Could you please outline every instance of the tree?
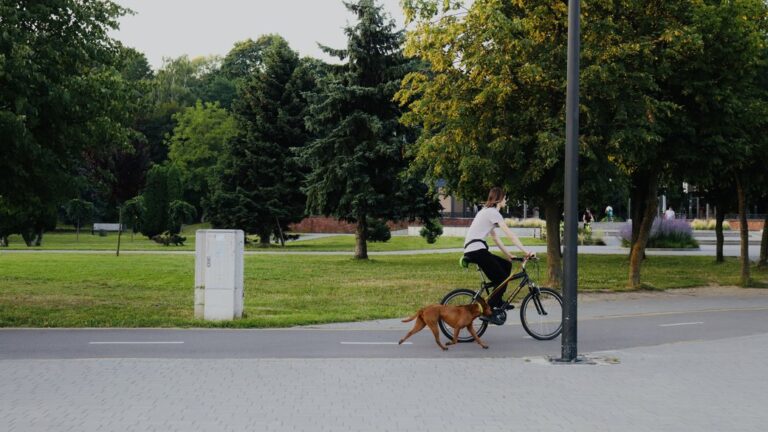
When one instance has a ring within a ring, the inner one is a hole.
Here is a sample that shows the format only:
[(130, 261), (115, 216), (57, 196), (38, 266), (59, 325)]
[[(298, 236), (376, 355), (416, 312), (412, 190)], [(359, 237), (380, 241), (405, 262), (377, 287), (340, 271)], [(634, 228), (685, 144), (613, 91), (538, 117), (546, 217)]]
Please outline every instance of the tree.
[(126, 221), (126, 224), (131, 227), (131, 241), (135, 233), (139, 231), (141, 221), (146, 210), (144, 203), (144, 196), (137, 196), (127, 201), (123, 204), (122, 210), (123, 220)]
[(87, 151), (83, 156), (83, 160), (77, 169), (77, 173), (80, 178), (77, 184), (77, 193), (83, 198), (93, 202), (98, 214), (106, 220), (118, 220), (117, 205), (139, 194), (145, 183), (145, 176), (150, 164), (149, 149), (146, 138), (141, 131), (143, 125), (142, 120), (152, 108), (147, 97), (153, 76), (151, 69), (144, 55), (133, 49), (120, 46), (118, 50), (118, 62), (116, 66), (127, 88), (127, 97), (122, 102), (122, 109), (126, 111), (131, 129), (127, 137), (127, 142), (119, 146), (110, 146), (104, 151)]
[[(404, 1), (406, 17), (414, 25), (406, 41), (406, 54), (419, 57), (429, 67), (411, 73), (404, 80), (397, 100), (409, 109), (402, 119), (407, 124), (422, 127), (415, 151), (417, 165), (423, 167), (432, 181), (445, 179), (447, 192), (471, 202), (481, 202), (492, 186), (502, 186), (513, 200), (542, 202), (547, 225), (548, 280), (551, 285), (559, 285), (562, 274), (559, 227), (562, 212), (565, 132), (565, 105), (567, 22), (567, 6), (563, 1), (543, 0), (524, 2), (506, 2), (498, 0), (478, 0), (466, 9), (460, 2)], [(607, 159), (592, 155), (591, 159), (605, 164)], [(590, 142), (582, 137), (582, 149)]]
[(72, 199), (66, 204), (65, 209), (68, 218), (76, 224), (76, 238), (79, 243), (79, 236), (81, 224), (85, 222), (90, 222), (94, 212), (94, 208), (93, 203), (79, 199)]
[(11, 207), (9, 203), (0, 196), (0, 247), (9, 247), (9, 236), (19, 231), (18, 230), (18, 226), (20, 219), (17, 214), (18, 210)]
[(169, 230), (170, 234), (179, 234), (184, 223), (189, 223), (193, 221), (197, 214), (195, 207), (184, 201), (176, 200), (169, 203), (168, 214)]
[(107, 153), (126, 142), (129, 134), (129, 117), (124, 103), (128, 97), (129, 89), (118, 70), (117, 43), (109, 37), (109, 31), (116, 28), (118, 19), (126, 10), (109, 0), (85, 2), (73, 0), (57, 0), (48, 2), (4, 1), (0, 6), (0, 132), (2, 139), (2, 157), (0, 161), (0, 194), (12, 209), (30, 209), (24, 212), (28, 218), (15, 211), (24, 232), (36, 232), (37, 242), (41, 237), (40, 226), (50, 226), (50, 214), (66, 196), (72, 196), (78, 169), (87, 155)]
[(695, 135), (697, 151), (691, 155), (681, 155), (677, 169), (688, 177), (722, 192), (723, 186), (730, 186), (731, 198), (734, 191), (740, 220), (741, 248), (741, 284), (747, 286), (750, 282), (750, 261), (748, 252), (747, 201), (756, 197), (765, 189), (765, 157), (768, 140), (764, 132), (768, 126), (768, 92), (764, 84), (768, 61), (768, 52), (765, 45), (768, 34), (768, 5), (760, 0), (743, 0), (735, 2), (710, 2), (698, 4), (694, 9), (693, 26), (701, 36), (702, 46), (699, 56), (680, 70), (683, 77), (676, 99), (690, 117)]
[(212, 194), (205, 207), (212, 224), (217, 227), (239, 228), (259, 235), (262, 246), (269, 244), (272, 233), (302, 219), (304, 214), (305, 198), (300, 187), (305, 177), (293, 154), (294, 149), (301, 148), (309, 138), (304, 122), (306, 106), (305, 93), (313, 88), (312, 62), (302, 61), (283, 39), (275, 40), (263, 53), (263, 70), (250, 78), (240, 89), (240, 96), (234, 106), (238, 133), (227, 146)]
[(302, 160), (310, 169), (305, 187), (308, 211), (332, 216), (357, 224), (355, 258), (367, 259), (367, 228), (371, 218), (398, 219), (421, 217), (428, 220), (436, 215), (436, 211), (417, 214), (421, 210), (434, 209), (435, 197), (419, 182), (408, 176), (406, 171), (410, 162), (405, 150), (414, 137), (414, 132), (398, 122), (402, 112), (392, 99), (402, 79), (415, 65), (402, 55), (403, 32), (394, 30), (395, 25), (372, 0), (361, 0), (354, 3), (345, 3), (346, 7), (357, 16), (357, 25), (345, 29), (348, 38), (347, 49), (339, 50), (324, 47), (325, 52), (347, 61), (321, 81), (318, 91), (312, 95), (307, 125), (319, 137), (301, 151)]
[(145, 208), (141, 224), (141, 232), (146, 236), (150, 238), (163, 232), (171, 229), (172, 224), (169, 220), (169, 209), (170, 203), (182, 199), (182, 193), (179, 169), (171, 165), (165, 166), (156, 165), (151, 168), (147, 175), (147, 187), (142, 195)]
[(185, 198), (197, 208), (201, 208), (201, 200), (210, 193), (210, 186), (214, 181), (214, 171), (220, 157), (224, 151), (226, 143), (237, 134), (237, 125), (233, 116), (216, 103), (203, 103), (198, 101), (195, 106), (187, 108), (173, 116), (176, 123), (172, 136), (168, 139), (169, 147), (169, 162), (179, 168), (185, 189)]

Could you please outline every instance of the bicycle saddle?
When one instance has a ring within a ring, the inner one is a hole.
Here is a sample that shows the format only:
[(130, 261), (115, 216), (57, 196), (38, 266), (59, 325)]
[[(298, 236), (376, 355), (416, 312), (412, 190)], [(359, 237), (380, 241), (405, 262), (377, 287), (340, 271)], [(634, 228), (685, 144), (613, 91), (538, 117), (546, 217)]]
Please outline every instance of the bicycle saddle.
[(476, 264), (476, 261), (472, 260), (473, 259), (466, 255), (464, 255), (460, 258), (459, 263), (459, 265), (463, 268), (468, 268), (469, 264)]

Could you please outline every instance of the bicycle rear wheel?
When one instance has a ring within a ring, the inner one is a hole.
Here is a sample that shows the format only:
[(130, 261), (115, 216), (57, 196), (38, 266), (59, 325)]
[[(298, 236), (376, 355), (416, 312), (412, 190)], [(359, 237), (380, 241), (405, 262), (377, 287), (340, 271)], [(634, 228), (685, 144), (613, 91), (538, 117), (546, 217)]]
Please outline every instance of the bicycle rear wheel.
[(524, 328), (529, 335), (538, 340), (550, 340), (560, 335), (562, 328), (562, 298), (558, 292), (549, 288), (538, 288), (538, 290), (533, 290), (523, 299), (520, 311), (521, 321)]
[[(475, 292), (469, 289), (455, 289), (447, 294), (442, 300), (440, 304), (445, 305), (452, 305), (457, 306), (470, 304), (474, 302)], [(487, 329), (488, 323), (475, 318), (472, 325), (479, 338)], [(439, 326), (442, 333), (449, 339), (453, 339), (454, 328), (449, 325), (442, 320), (439, 320)], [(472, 342), (474, 339), (470, 332), (465, 328), (462, 328), (459, 333), (457, 341), (462, 342)]]

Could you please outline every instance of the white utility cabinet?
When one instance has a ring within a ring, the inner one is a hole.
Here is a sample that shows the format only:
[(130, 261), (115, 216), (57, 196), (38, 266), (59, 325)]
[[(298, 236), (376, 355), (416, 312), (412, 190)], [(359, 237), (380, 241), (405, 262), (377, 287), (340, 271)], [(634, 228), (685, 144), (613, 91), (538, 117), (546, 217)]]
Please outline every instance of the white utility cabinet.
[(195, 277), (195, 317), (207, 320), (229, 320), (242, 317), (244, 292), (243, 291), (244, 275), (243, 270), (244, 232), (240, 230), (211, 230), (197, 230), (196, 235)]

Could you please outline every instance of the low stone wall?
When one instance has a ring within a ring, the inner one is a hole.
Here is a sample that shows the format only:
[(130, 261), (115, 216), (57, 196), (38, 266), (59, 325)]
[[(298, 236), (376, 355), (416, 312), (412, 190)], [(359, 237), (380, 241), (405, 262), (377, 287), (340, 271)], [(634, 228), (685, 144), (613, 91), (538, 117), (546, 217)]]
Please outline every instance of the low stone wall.
[[(541, 238), (541, 230), (537, 228), (522, 228), (515, 227), (511, 228), (511, 231), (520, 237), (526, 237)], [(443, 226), (443, 237), (465, 237), (467, 233), (468, 227)], [(408, 227), (408, 235), (413, 236), (418, 236), (422, 227), (413, 225)], [(497, 231), (497, 233), (501, 233), (501, 231)]]
[[(296, 233), (354, 233), (356, 229), (356, 224), (340, 221), (334, 218), (326, 217), (312, 216), (304, 219), (299, 223), (290, 225), (291, 232)], [(443, 226), (445, 236), (464, 236), (466, 232), (466, 228), (472, 223), (473, 218), (443, 218), (440, 221)], [(389, 222), (388, 225), (392, 231), (405, 229), (409, 229), (409, 235), (418, 235), (418, 230), (422, 227), (414, 225), (410, 226), (408, 222), (401, 222), (395, 223)], [(618, 231), (623, 223), (593, 223), (593, 229), (609, 232)], [(750, 231), (759, 231), (764, 229), (764, 220), (760, 219), (749, 219), (748, 226)], [(727, 219), (732, 231), (738, 231), (740, 225), (738, 219)], [(538, 236), (538, 229), (536, 234), (527, 231), (517, 235), (528, 236)]]
[[(747, 219), (748, 231), (760, 231), (764, 229), (764, 225), (765, 219)], [(738, 219), (728, 219), (727, 221), (730, 226), (732, 231), (736, 231), (740, 230), (740, 223)]]

